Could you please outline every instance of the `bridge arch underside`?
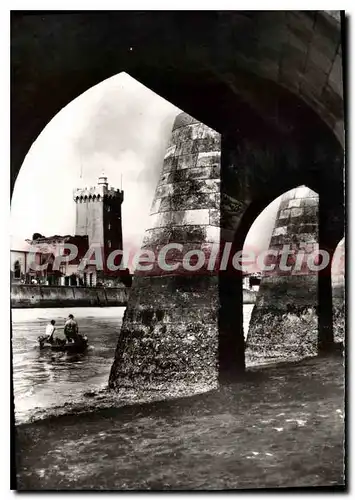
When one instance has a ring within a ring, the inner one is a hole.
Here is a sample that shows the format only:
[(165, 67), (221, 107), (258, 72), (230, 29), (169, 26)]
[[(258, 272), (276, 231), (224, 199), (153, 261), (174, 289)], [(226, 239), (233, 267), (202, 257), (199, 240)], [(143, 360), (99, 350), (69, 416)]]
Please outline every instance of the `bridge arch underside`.
[[(50, 16), (45, 24), (38, 15), (13, 15), (12, 37), (18, 37), (12, 47), (13, 72), (12, 129), (12, 178), (13, 182), (32, 143), (54, 115), (74, 98), (102, 80), (123, 70), (190, 115), (176, 118), (171, 144), (175, 152), (165, 159), (152, 208), (152, 223), (145, 236), (144, 247), (156, 250), (167, 242), (181, 243), (186, 250), (212, 243), (231, 242), (234, 250), (241, 249), (248, 230), (258, 214), (274, 199), (289, 189), (305, 184), (319, 194), (319, 238), (321, 247), (334, 249), (344, 232), (343, 195), (343, 149), (342, 52), (339, 20), (320, 12), (256, 12), (139, 13), (139, 31), (135, 13), (113, 15), (82, 14), (85, 22), (76, 23), (73, 15)], [(161, 272), (154, 268), (152, 273), (135, 276), (110, 376), (110, 386), (169, 384), (174, 381), (214, 383), (230, 379), (245, 369), (244, 342), (240, 319), (241, 297), (240, 274), (232, 272), (202, 272), (185, 275)], [(320, 329), (326, 344), (330, 344), (329, 316), (319, 313)], [(323, 311), (329, 295), (319, 286), (319, 312)], [(48, 59), (48, 39), (56, 57)], [(207, 125), (196, 131), (198, 120)], [(68, 36), (75, 35), (75, 42), (68, 44)], [(325, 271), (323, 282), (330, 285)]]
[[(221, 242), (232, 241), (232, 255), (242, 250), (247, 233), (257, 216), (276, 198), (300, 186), (305, 186), (318, 195), (316, 208), (312, 210), (307, 205), (307, 199), (302, 199), (303, 187), (295, 200), (289, 201), (286, 209), (280, 219), (280, 208), (270, 243), (270, 250), (280, 252), (288, 244), (295, 256), (303, 251), (303, 243), (307, 249), (303, 261), (307, 262), (307, 254), (321, 249), (329, 254), (329, 263), (318, 272), (302, 265), (302, 269), (294, 270), (292, 257), (290, 271), (283, 271), (276, 265), (275, 270), (264, 272), (260, 288), (250, 322), (247, 346), (244, 345), (243, 318), (242, 272), (236, 272), (230, 260), (226, 270), (219, 274), (219, 381), (233, 379), (239, 370), (243, 371), (245, 366), (245, 348), (249, 363), (261, 359), (295, 359), (302, 356), (328, 352), (334, 349), (331, 266), (334, 253), (339, 241), (344, 236), (344, 197), (343, 152), (339, 144), (326, 128), (320, 127), (318, 139), (315, 128), (312, 137), (312, 145), (303, 148), (300, 142), (278, 144), (258, 139), (255, 143), (239, 141), (239, 147), (235, 147), (233, 137), (222, 138), (221, 174)], [(280, 264), (280, 257), (272, 262)], [(259, 255), (256, 247), (255, 256)]]
[(141, 12), (44, 14), (12, 12), (11, 54), (12, 58), (12, 135), (11, 144), (12, 186), (31, 145), (54, 116), (70, 102), (95, 85), (121, 72), (127, 73), (170, 102), (220, 133), (229, 128), (240, 127), (243, 114), (243, 128), (254, 127), (256, 120), (266, 124), (268, 129), (279, 129), (286, 135), (296, 136), (299, 129), (304, 134), (313, 132), (303, 106), (299, 107), (299, 99), (316, 113), (343, 144), (344, 130), (341, 33), (339, 16), (320, 11), (228, 12)]

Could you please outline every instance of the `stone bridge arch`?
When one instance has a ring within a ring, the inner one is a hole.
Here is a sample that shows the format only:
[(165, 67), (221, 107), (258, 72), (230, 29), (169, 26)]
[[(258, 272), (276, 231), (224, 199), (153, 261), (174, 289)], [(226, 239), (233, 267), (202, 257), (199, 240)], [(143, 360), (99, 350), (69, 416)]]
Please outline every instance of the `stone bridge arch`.
[[(286, 135), (312, 132), (312, 121), (307, 118), (307, 107), (313, 110), (344, 145), (343, 119), (342, 50), (340, 13), (317, 11), (259, 11), (147, 12), (84, 13), (37, 13), (11, 12), (12, 33), (11, 50), (12, 66), (11, 143), (12, 187), (23, 161), (32, 144), (47, 124), (62, 108), (91, 87), (112, 76), (124, 71), (178, 107), (219, 132), (241, 126), (239, 117), (243, 115), (243, 128), (253, 128), (256, 121)], [(299, 106), (300, 101), (308, 106)]]
[[(271, 201), (290, 189), (310, 182), (324, 198), (330, 191), (334, 194), (333, 203), (320, 204), (320, 219), (319, 230), (321, 246), (328, 248), (332, 234), (343, 234), (343, 205), (342, 150), (338, 142), (325, 126), (321, 132), (326, 141), (315, 142), (316, 147), (312, 150), (291, 142), (277, 148), (277, 142), (243, 135), (222, 136), (183, 112), (175, 121), (151, 211), (151, 221), (143, 243), (143, 250), (152, 252), (156, 257), (165, 245), (180, 245), (180, 249), (170, 248), (169, 265), (179, 269), (163, 269), (155, 262), (150, 270), (136, 273), (127, 310), (123, 322), (110, 378), (111, 387), (138, 385), (161, 387), (174, 382), (215, 384), (232, 380), (245, 369), (242, 303), (242, 271), (236, 271), (232, 265), (232, 256), (242, 250), (246, 234), (257, 216)], [(184, 255), (201, 248), (209, 256), (213, 245), (220, 245), (222, 255), (229, 242), (230, 252), (225, 268), (210, 268), (206, 262), (196, 273), (183, 270)], [(327, 294), (319, 295), (319, 318), (319, 337), (331, 344), (330, 317), (326, 313), (332, 283)]]

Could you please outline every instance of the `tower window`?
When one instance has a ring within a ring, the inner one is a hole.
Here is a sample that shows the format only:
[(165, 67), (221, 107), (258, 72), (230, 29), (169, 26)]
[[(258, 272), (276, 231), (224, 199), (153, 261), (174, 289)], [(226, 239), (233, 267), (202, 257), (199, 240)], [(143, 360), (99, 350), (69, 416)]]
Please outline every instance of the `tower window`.
[(107, 245), (108, 243), (108, 248), (111, 248), (111, 240), (108, 240)]
[(108, 226), (108, 230), (112, 229), (111, 228), (111, 224), (109, 222)]
[(111, 207), (109, 205), (107, 208), (107, 212), (110, 212), (111, 211)]

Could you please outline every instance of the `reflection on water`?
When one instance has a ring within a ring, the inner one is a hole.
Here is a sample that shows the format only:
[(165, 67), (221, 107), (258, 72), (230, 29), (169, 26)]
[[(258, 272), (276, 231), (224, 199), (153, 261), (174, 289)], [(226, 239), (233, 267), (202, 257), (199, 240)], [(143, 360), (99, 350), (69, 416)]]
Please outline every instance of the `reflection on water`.
[(252, 312), (254, 305), (255, 304), (244, 304), (243, 307), (243, 328), (245, 341), (247, 338), (248, 330)]
[[(106, 388), (125, 307), (110, 307), (108, 308), (77, 308), (55, 309), (12, 309), (13, 380), (14, 384), (15, 408), (16, 421), (22, 422), (42, 411), (59, 406), (63, 406), (81, 399), (85, 393)], [(89, 348), (87, 352), (82, 354), (71, 354), (63, 352), (53, 352), (45, 350), (38, 350), (37, 337), (44, 333), (46, 325), (51, 319), (55, 319), (58, 326), (64, 324), (65, 319), (69, 313), (73, 314), (78, 321), (80, 330), (89, 336)], [(253, 305), (244, 305), (244, 331), (247, 332)]]

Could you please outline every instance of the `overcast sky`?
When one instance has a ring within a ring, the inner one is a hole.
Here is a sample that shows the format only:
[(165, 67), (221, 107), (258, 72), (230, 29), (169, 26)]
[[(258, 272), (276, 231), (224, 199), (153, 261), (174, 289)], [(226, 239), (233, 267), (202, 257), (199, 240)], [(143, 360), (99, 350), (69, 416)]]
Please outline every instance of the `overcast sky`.
[[(75, 234), (75, 204), (73, 200), (73, 188), (95, 185), (103, 170), (108, 178), (109, 184), (116, 188), (120, 187), (122, 173), (124, 194), (123, 213), (123, 229), (124, 247), (139, 247), (143, 237), (151, 204), (174, 119), (180, 110), (126, 74), (122, 72), (92, 88), (70, 103), (57, 114), (45, 128), (34, 143), (25, 159), (16, 182), (12, 200), (11, 215), (12, 247), (19, 247), (22, 241), (38, 232), (47, 236), (58, 234)], [(260, 249), (267, 248), (279, 203), (276, 199), (256, 220), (247, 237), (246, 244)]]

